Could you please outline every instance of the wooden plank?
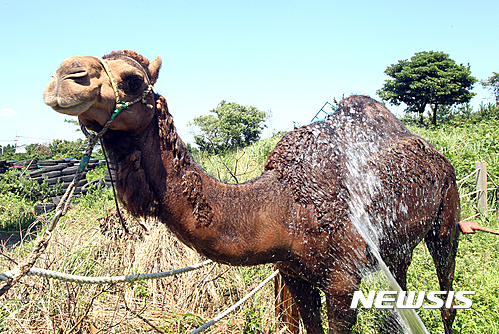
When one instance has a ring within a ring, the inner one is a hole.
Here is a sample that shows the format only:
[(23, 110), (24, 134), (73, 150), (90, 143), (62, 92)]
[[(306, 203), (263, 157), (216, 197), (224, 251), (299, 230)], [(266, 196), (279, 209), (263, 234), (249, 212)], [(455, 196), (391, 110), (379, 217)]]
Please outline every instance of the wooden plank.
[(275, 277), (275, 295), (276, 299), (275, 312), (276, 316), (278, 319), (279, 328), (287, 327), (287, 330), (283, 333), (299, 334), (299, 315), (296, 306), (293, 301), (290, 293), (284, 282), (282, 277), (280, 274)]

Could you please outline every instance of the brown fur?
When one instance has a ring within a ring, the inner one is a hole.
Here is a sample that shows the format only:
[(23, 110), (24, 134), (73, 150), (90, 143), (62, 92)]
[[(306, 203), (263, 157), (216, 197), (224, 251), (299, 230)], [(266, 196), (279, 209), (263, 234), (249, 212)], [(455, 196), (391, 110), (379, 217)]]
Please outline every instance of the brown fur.
[[(153, 216), (169, 226), (179, 239), (213, 260), (234, 265), (251, 265), (276, 262), (298, 308), (308, 333), (322, 333), (319, 288), (325, 292), (330, 333), (349, 332), (356, 320), (356, 311), (349, 308), (353, 292), (358, 289), (362, 276), (373, 264), (369, 248), (352, 222), (354, 212), (352, 202), (359, 197), (364, 200), (369, 218), (379, 236), (380, 253), (403, 289), (406, 285), (406, 272), (411, 260), (413, 248), (424, 238), (435, 261), (441, 290), (451, 290), (458, 234), (455, 225), (459, 218), (459, 201), (453, 168), (447, 160), (424, 140), (409, 133), (384, 106), (365, 96), (353, 96), (342, 101), (340, 107), (329, 120), (305, 126), (286, 134), (270, 154), (261, 177), (239, 185), (223, 184), (205, 174), (189, 155), (175, 128), (164, 97), (156, 95), (153, 113), (139, 102), (117, 117), (104, 137), (104, 144), (117, 168), (117, 187), (119, 199), (133, 215)], [(94, 58), (77, 57), (64, 62), (46, 91), (46, 101), (58, 111), (79, 114), (80, 121), (97, 131), (107, 119), (115, 105), (104, 73), (88, 71), (90, 86), (81, 87), (81, 103), (93, 104), (82, 112), (79, 107), (53, 106), (57, 97), (79, 90), (74, 82), (65, 82), (65, 76), (77, 62), (86, 68), (96, 69), (99, 65)], [(116, 53), (109, 56), (109, 65), (118, 79), (120, 72), (139, 71)], [(132, 54), (157, 79), (161, 58), (151, 63)], [(456, 310), (442, 310), (446, 333), (450, 333)], [(372, 176), (379, 182), (373, 191), (364, 180)], [(92, 84), (101, 85), (100, 95), (95, 95)], [(57, 87), (67, 87), (68, 91), (56, 91)], [(73, 94), (65, 100), (75, 100)]]
[[(119, 51), (112, 51), (111, 53), (107, 54), (102, 57), (103, 58), (107, 60), (120, 59), (127, 61), (126, 57), (127, 58), (131, 58), (138, 62), (138, 63), (142, 65), (143, 68), (146, 72), (149, 77), (152, 77), (151, 73), (148, 68), (150, 63), (150, 61), (146, 58), (132, 50), (121, 50)], [(131, 65), (134, 66), (136, 65), (132, 62), (130, 62)]]
[(213, 210), (204, 195), (202, 187), (202, 180), (199, 174), (193, 171), (188, 171), (183, 176), (183, 181), (182, 185), (184, 186), (183, 194), (185, 194), (189, 203), (190, 203), (193, 209), (194, 217), (198, 223), (208, 228), (213, 218)]

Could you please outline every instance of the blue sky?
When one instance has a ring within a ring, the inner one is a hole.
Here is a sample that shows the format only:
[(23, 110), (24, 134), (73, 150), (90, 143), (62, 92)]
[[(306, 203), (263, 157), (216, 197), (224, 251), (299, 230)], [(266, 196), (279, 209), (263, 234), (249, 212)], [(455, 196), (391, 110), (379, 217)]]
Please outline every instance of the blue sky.
[[(83, 55), (100, 56), (113, 50), (132, 49), (151, 59), (161, 54), (163, 65), (155, 90), (167, 98), (176, 125), (185, 142), (193, 140), (186, 124), (196, 116), (208, 114), (222, 99), (271, 111), (273, 116), (266, 133), (292, 129), (294, 122), (306, 125), (326, 101), (356, 93), (366, 94), (378, 99), (376, 92), (388, 77), (383, 72), (387, 66), (421, 51), (443, 51), (458, 63), (470, 64), (473, 76), (483, 80), (499, 70), (499, 44), (498, 1), (348, 1), (127, 1), (41, 1), (5, 0), (0, 2), (0, 145), (12, 144), (17, 134), (20, 143), (47, 142), (54, 138), (73, 140), (81, 136), (75, 126), (63, 122), (68, 116), (57, 114), (43, 103), (43, 89), (60, 63), (68, 56)], [(471, 102), (475, 108), (483, 101), (490, 101), (492, 95), (476, 83), (474, 91), (478, 94)]]

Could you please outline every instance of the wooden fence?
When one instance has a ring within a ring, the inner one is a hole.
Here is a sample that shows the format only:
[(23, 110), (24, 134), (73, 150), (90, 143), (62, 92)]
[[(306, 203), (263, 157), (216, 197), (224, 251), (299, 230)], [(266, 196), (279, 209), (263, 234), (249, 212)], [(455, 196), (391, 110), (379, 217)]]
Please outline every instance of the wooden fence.
[[(481, 216), (487, 219), (490, 212), (498, 210), (497, 201), (499, 187), (491, 176), (487, 173), (487, 166), (486, 162), (475, 162), (475, 171), (461, 180), (457, 181), (458, 184), (462, 183), (466, 180), (474, 176), (476, 181), (476, 190), (474, 191), (460, 196), (460, 198), (472, 197), (476, 197), (476, 214), (469, 217), (464, 220), (469, 220), (479, 216)], [(494, 207), (490, 208), (489, 202), (493, 202)], [(489, 187), (490, 182), (494, 187)]]

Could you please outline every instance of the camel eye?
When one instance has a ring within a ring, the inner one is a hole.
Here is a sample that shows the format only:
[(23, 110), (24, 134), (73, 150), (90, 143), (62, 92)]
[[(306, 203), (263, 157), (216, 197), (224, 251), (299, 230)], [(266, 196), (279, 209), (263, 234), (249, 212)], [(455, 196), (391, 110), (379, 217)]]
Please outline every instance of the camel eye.
[(137, 75), (130, 75), (125, 78), (124, 83), (124, 88), (127, 94), (128, 93), (133, 93), (131, 94), (138, 92), (142, 86), (143, 82), (143, 78)]

